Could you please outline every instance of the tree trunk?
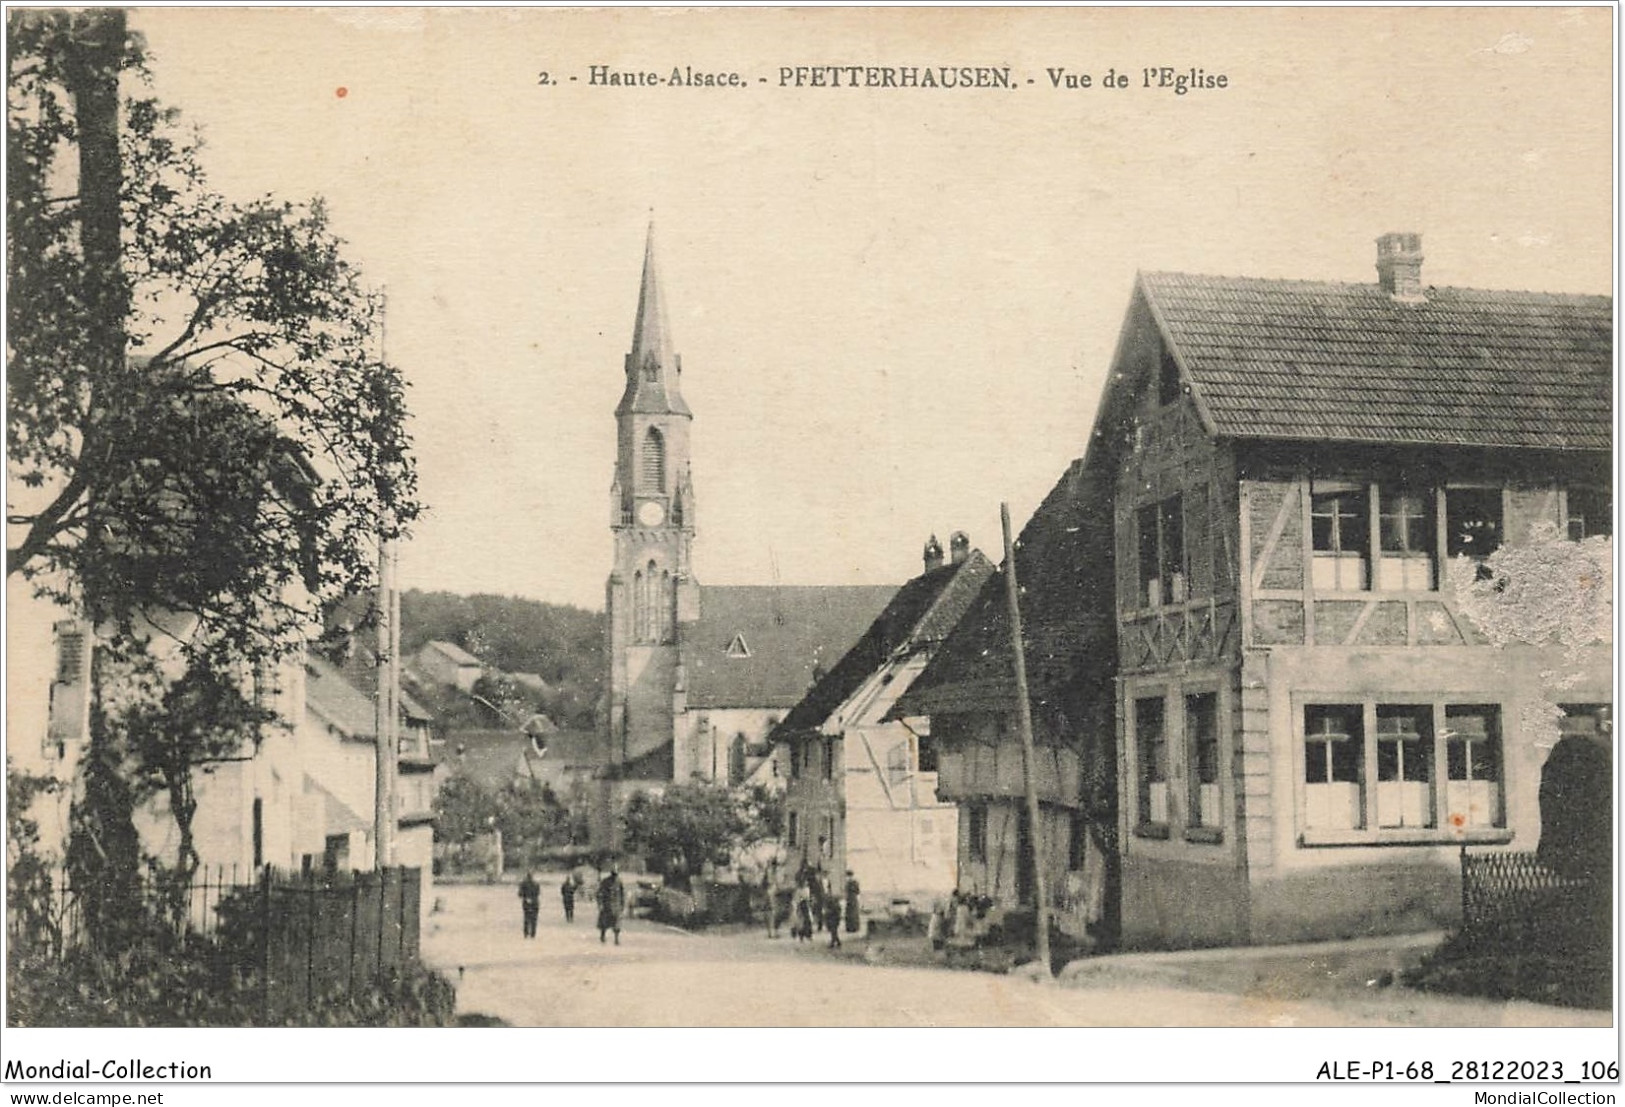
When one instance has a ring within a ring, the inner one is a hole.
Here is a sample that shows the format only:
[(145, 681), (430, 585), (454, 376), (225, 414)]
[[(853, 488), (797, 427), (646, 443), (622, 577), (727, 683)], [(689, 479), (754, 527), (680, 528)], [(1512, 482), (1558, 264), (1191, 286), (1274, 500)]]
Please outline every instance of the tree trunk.
[[(101, 449), (108, 436), (98, 433), (98, 413), (117, 405), (128, 374), (125, 336), (131, 296), (122, 268), (121, 217), (122, 168), (119, 146), (120, 75), (127, 42), (125, 12), (107, 7), (72, 13), (62, 46), (64, 83), (74, 104), (78, 162), (78, 220), (83, 266), (80, 291), (87, 329), (87, 375), (102, 394), (92, 397), (85, 429), (85, 449)], [(93, 547), (100, 539), (94, 487), (87, 488), (90, 521), (84, 543)], [(91, 612), (106, 611), (105, 596), (86, 596)], [(80, 466), (95, 466), (101, 459), (81, 456)]]

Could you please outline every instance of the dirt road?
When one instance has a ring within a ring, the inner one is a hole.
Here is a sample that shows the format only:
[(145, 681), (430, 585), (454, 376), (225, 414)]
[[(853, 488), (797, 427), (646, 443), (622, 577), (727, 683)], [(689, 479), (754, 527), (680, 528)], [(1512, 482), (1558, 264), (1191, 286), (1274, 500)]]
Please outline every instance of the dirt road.
[(620, 946), (599, 943), (590, 897), (579, 903), (575, 923), (564, 923), (555, 880), (544, 880), (541, 923), (535, 940), (521, 938), (520, 907), (513, 885), (436, 887), (441, 907), (425, 928), (424, 959), (458, 982), (458, 1011), (497, 1017), (514, 1026), (778, 1026), (921, 1027), (944, 1026), (1538, 1026), (1607, 1024), (1609, 1014), (1423, 995), (1399, 989), (1299, 999), (1278, 999), (1164, 985), (1109, 973), (1087, 988), (1043, 987), (1018, 977), (930, 968), (891, 967), (831, 956), (822, 943), (800, 944), (786, 937), (770, 940), (762, 933), (688, 933), (642, 919), (628, 920)]

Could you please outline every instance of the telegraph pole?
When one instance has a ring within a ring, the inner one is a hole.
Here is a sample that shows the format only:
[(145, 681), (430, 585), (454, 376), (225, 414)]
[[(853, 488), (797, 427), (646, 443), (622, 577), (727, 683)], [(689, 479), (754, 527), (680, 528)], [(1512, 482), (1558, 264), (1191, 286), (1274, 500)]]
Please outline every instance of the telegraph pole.
[(395, 540), (381, 533), (379, 547), (379, 583), (376, 609), (378, 617), (377, 654), (377, 683), (375, 699), (375, 867), (381, 871), (393, 864), (394, 812), (394, 780), (396, 767), (397, 745), (394, 737), (398, 713), (396, 702), (398, 671), (395, 652), (397, 642), (395, 588)]
[[(381, 872), (393, 864), (396, 823), (394, 797), (398, 758), (397, 730), (399, 721), (399, 602), (395, 579), (398, 555), (394, 512), (384, 504), (380, 512), (378, 540), (379, 554), (376, 611), (378, 617), (375, 704), (375, 810), (374, 814), (375, 868)], [(387, 345), (387, 295), (380, 307), (379, 361), (385, 361)]]
[(1042, 862), (1040, 809), (1035, 778), (1035, 755), (1031, 711), (1029, 702), (1018, 584), (1008, 503), (1001, 503), (1006, 585), (1020, 735), (1022, 744), (1023, 779), (1029, 827), (1028, 844), (1029, 860), (1032, 868), (1035, 905), (1036, 955), (1045, 980), (1051, 978), (1047, 881)]

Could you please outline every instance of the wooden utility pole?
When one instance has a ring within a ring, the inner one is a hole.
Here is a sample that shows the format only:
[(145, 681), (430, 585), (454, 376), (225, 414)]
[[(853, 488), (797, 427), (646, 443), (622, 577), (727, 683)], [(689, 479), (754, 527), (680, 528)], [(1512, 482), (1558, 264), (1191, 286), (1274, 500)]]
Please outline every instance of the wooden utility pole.
[(394, 814), (394, 783), (397, 753), (395, 735), (398, 713), (396, 697), (398, 690), (395, 654), (398, 641), (394, 627), (397, 608), (395, 600), (395, 539), (381, 536), (379, 554), (379, 582), (376, 608), (378, 617), (377, 683), (375, 699), (375, 868), (381, 872), (393, 863)]
[(1029, 860), (1032, 868), (1035, 913), (1036, 956), (1045, 979), (1051, 977), (1047, 880), (1042, 862), (1040, 810), (1035, 777), (1036, 762), (1026, 670), (1017, 574), (1008, 503), (1001, 503), (1006, 585), (1019, 727), (1021, 740), (1024, 789), (1029, 828), (1028, 841)]

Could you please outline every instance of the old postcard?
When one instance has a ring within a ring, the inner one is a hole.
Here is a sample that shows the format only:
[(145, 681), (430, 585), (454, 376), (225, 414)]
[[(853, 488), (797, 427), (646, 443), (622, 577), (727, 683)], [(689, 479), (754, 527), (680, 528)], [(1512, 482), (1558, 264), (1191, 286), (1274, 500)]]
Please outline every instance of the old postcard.
[[(1571, 1084), (1617, 1084), (1614, 688), (1615, 7), (792, 8), (751, 10), (377, 7), (8, 9), (7, 1084), (172, 1090), (275, 1081), (807, 1080)], [(988, 1028), (976, 1046), (906, 1052), (887, 1028)], [(270, 1027), (375, 1027), (319, 1037), (294, 1071)], [(833, 1063), (786, 1068), (783, 1047), (812, 1028)]]

